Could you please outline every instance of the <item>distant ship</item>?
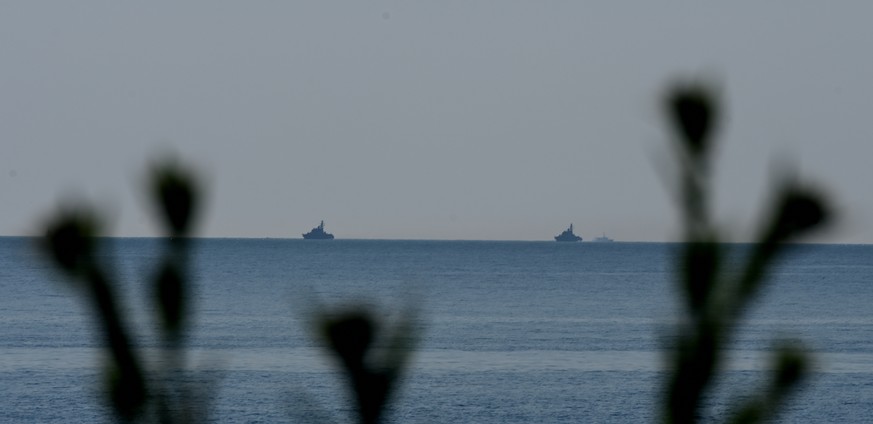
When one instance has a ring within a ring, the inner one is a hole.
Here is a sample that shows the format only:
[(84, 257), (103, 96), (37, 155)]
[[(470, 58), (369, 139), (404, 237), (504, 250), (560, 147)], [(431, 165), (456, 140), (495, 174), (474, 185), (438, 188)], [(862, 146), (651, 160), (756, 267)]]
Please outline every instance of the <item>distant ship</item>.
[(573, 242), (580, 241), (583, 239), (573, 233), (573, 224), (571, 223), (568, 229), (564, 231), (559, 235), (554, 237), (556, 241), (561, 242)]
[(606, 236), (605, 237), (605, 232), (603, 235), (595, 238), (594, 241), (597, 242), (614, 242), (614, 240)]
[(334, 239), (334, 235), (324, 231), (324, 224), (323, 219), (319, 226), (314, 228), (309, 232), (302, 235), (304, 239), (313, 240), (330, 240)]

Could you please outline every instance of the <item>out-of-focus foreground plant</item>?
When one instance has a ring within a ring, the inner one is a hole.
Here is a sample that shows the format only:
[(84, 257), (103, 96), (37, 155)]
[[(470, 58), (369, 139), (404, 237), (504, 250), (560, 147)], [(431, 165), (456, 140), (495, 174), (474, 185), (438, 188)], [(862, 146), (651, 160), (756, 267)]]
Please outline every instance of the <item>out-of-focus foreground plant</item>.
[[(151, 279), (153, 299), (161, 333), (161, 368), (148, 370), (140, 349), (135, 348), (123, 308), (115, 294), (117, 283), (104, 256), (96, 254), (103, 233), (102, 220), (93, 208), (81, 205), (60, 210), (46, 222), (41, 247), (61, 270), (74, 280), (92, 307), (109, 355), (106, 370), (108, 399), (117, 419), (123, 422), (155, 421), (165, 423), (205, 422), (208, 417), (209, 384), (193, 385), (180, 378), (186, 367), (183, 345), (189, 307), (190, 278), (187, 273), (192, 230), (202, 197), (198, 181), (189, 169), (172, 160), (156, 164), (152, 169), (148, 181), (148, 198), (160, 218), (165, 234), (163, 256)], [(407, 364), (415, 339), (412, 331), (413, 315), (405, 312), (393, 326), (380, 320), (372, 308), (355, 307), (333, 310), (324, 307), (314, 311), (318, 334), (345, 374), (354, 397), (358, 423), (375, 424), (384, 418), (388, 403)]]
[(383, 421), (388, 404), (401, 376), (407, 365), (416, 339), (413, 325), (415, 321), (413, 312), (407, 311), (398, 318), (392, 328), (385, 320), (380, 320), (371, 308), (360, 306), (353, 306), (330, 311), (325, 309), (317, 311), (316, 325), (331, 354), (337, 359), (344, 371), (356, 403), (356, 410), (359, 424), (373, 424)]
[(61, 270), (74, 280), (92, 307), (109, 355), (106, 366), (107, 392), (111, 406), (118, 420), (123, 422), (156, 421), (167, 423), (184, 422), (202, 422), (206, 420), (206, 407), (205, 390), (183, 383), (176, 378), (186, 365), (182, 349), (190, 287), (187, 271), (190, 235), (202, 195), (197, 181), (187, 168), (174, 161), (158, 162), (152, 169), (148, 181), (149, 199), (155, 206), (165, 232), (165, 252), (151, 283), (162, 339), (163, 366), (157, 370), (147, 370), (140, 350), (135, 348), (123, 308), (115, 294), (117, 283), (104, 256), (97, 255), (103, 231), (101, 218), (93, 209), (84, 205), (71, 206), (57, 212), (46, 223), (41, 247)]
[[(669, 353), (670, 375), (666, 386), (662, 420), (670, 424), (695, 424), (743, 312), (761, 288), (768, 268), (789, 243), (825, 223), (831, 215), (821, 193), (794, 180), (783, 180), (772, 196), (774, 201), (739, 275), (722, 270), (728, 250), (710, 216), (710, 182), (715, 130), (720, 117), (714, 91), (704, 84), (676, 86), (666, 99), (666, 109), (675, 134), (680, 173), (678, 197), (683, 217), (685, 242), (680, 258), (684, 314)], [(186, 365), (182, 351), (190, 287), (187, 269), (193, 223), (202, 197), (199, 186), (190, 171), (174, 161), (156, 165), (150, 176), (150, 198), (158, 212), (165, 231), (165, 253), (151, 281), (164, 349), (164, 369), (149, 371), (134, 344), (115, 294), (116, 281), (96, 249), (103, 226), (96, 212), (86, 206), (61, 210), (47, 222), (42, 246), (59, 268), (74, 279), (93, 307), (110, 357), (106, 371), (111, 407), (120, 421), (198, 422), (207, 420), (206, 391), (183, 383), (175, 377)], [(386, 407), (408, 362), (414, 337), (412, 316), (404, 316), (390, 332), (369, 308), (353, 308), (339, 311), (316, 311), (316, 324), (327, 347), (345, 372), (355, 399), (359, 423), (374, 424), (384, 419)], [(802, 380), (808, 367), (807, 357), (798, 347), (786, 345), (777, 348), (769, 385), (732, 408), (728, 420), (732, 423), (757, 423), (772, 417), (791, 390)]]
[[(711, 167), (714, 145), (714, 134), (720, 118), (716, 93), (709, 85), (698, 83), (676, 85), (668, 94), (665, 105), (670, 123), (675, 131), (676, 149), (680, 168), (678, 198), (683, 220), (685, 242), (680, 254), (680, 291), (684, 296), (684, 314), (675, 335), (675, 344), (669, 352), (670, 374), (665, 393), (663, 421), (672, 424), (697, 423), (703, 402), (724, 359), (724, 351), (731, 341), (733, 332), (747, 305), (762, 288), (768, 268), (789, 243), (826, 223), (831, 214), (821, 192), (790, 179), (782, 181), (771, 196), (773, 200), (756, 240), (739, 274), (725, 272), (722, 268), (728, 250), (710, 216), (709, 203)], [(757, 423), (772, 418), (785, 398), (807, 373), (809, 359), (798, 347), (784, 344), (775, 348), (773, 372), (767, 387), (743, 397), (745, 401), (734, 405), (729, 412), (728, 423)]]

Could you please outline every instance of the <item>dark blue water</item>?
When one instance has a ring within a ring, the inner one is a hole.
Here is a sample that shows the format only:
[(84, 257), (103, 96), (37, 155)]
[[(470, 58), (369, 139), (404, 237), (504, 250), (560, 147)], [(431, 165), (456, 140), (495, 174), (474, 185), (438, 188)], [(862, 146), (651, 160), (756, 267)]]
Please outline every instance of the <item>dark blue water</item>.
[[(413, 361), (394, 402), (390, 417), (393, 422), (557, 423), (582, 422), (612, 423), (657, 422), (659, 397), (664, 375), (662, 349), (677, 315), (672, 257), (675, 244), (336, 240), (332, 241), (211, 239), (197, 241), (194, 265), (196, 280), (192, 328), (188, 339), (191, 382), (211, 385), (214, 422), (314, 422), (317, 417), (348, 422), (350, 411), (344, 383), (313, 335), (311, 318), (316, 309), (365, 302), (388, 322), (410, 307), (418, 311), (416, 328), (420, 338)], [(767, 369), (768, 350), (776, 339), (800, 340), (813, 354), (816, 369), (802, 391), (793, 396), (778, 421), (864, 423), (873, 415), (873, 246), (813, 246), (796, 247), (771, 273), (770, 283), (748, 312), (730, 353), (731, 361), (703, 416), (719, 419), (729, 404), (760, 386)], [(0, 407), (5, 422), (99, 422), (108, 420), (100, 391), (102, 380), (100, 340), (91, 328), (94, 319), (76, 286), (55, 274), (26, 238), (0, 238)], [(160, 258), (160, 243), (152, 239), (113, 239), (104, 248), (105, 259), (114, 264), (125, 311), (141, 347), (152, 354), (159, 347), (146, 280)]]

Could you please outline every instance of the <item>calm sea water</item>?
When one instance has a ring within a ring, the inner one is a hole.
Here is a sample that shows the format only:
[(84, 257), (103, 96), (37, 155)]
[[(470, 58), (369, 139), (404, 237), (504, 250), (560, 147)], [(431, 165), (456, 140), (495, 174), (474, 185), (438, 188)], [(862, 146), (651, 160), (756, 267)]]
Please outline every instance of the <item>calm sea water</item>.
[[(578, 423), (620, 423), (657, 422), (657, 406), (664, 376), (661, 349), (677, 314), (672, 260), (675, 244), (336, 240), (332, 241), (211, 239), (198, 241), (194, 264), (196, 279), (193, 326), (188, 342), (193, 380), (214, 384), (211, 401), (214, 422), (315, 422), (316, 417), (335, 422), (349, 421), (350, 409), (344, 383), (313, 337), (309, 318), (316, 303), (328, 307), (366, 301), (388, 321), (409, 305), (419, 309), (418, 329), (421, 339), (390, 413), (391, 421), (401, 423)], [(803, 390), (792, 397), (779, 422), (867, 423), (873, 413), (873, 246), (813, 246), (797, 246), (773, 272), (767, 289), (749, 311), (730, 353), (731, 361), (703, 415), (717, 419), (729, 404), (758, 387), (767, 369), (767, 352), (774, 339), (802, 340), (815, 357), (815, 371)], [(89, 309), (73, 285), (53, 272), (27, 239), (0, 237), (0, 421), (28, 423), (108, 422), (101, 394), (101, 348)], [(138, 336), (137, 343), (148, 351), (156, 349), (152, 308), (144, 282), (160, 256), (160, 244), (154, 239), (109, 239), (104, 255), (115, 267), (126, 314)]]

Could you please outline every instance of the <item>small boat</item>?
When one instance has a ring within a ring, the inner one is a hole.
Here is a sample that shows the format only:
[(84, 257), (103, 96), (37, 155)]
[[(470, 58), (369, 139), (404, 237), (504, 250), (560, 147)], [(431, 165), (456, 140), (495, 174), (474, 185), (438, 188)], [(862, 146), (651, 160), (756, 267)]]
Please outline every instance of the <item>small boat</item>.
[(583, 239), (573, 233), (573, 224), (571, 223), (568, 229), (564, 231), (560, 234), (554, 237), (556, 241), (561, 242), (573, 242), (580, 241)]
[(614, 240), (606, 236), (605, 237), (605, 233), (601, 236), (599, 236), (594, 239), (595, 242), (614, 242)]
[(309, 232), (302, 235), (304, 239), (311, 240), (330, 240), (334, 239), (334, 235), (324, 231), (324, 224), (323, 219), (319, 226), (314, 228)]

